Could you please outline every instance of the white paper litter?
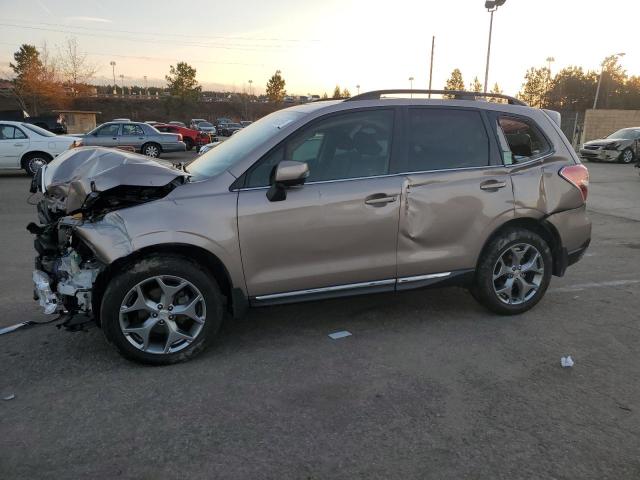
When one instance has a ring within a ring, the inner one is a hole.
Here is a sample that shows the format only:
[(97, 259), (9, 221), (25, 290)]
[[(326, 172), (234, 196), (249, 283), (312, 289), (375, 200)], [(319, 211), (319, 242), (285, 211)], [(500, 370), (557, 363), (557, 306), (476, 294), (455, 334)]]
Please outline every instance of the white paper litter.
[(15, 394), (8, 394), (10, 395), (5, 395), (2, 399), (6, 401), (11, 400), (15, 398)]
[(353, 335), (348, 331), (339, 331), (329, 334), (328, 336), (333, 339), (338, 339), (350, 336)]
[(571, 356), (569, 355), (565, 357), (561, 357), (561, 366), (564, 368), (569, 368), (573, 366), (574, 364), (574, 362)]

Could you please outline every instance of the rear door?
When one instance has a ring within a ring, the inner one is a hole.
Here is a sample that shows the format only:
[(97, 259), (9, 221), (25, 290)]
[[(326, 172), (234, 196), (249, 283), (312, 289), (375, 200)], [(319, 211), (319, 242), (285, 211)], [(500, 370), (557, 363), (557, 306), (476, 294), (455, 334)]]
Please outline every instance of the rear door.
[(118, 138), (118, 146), (131, 146), (138, 150), (145, 143), (146, 139), (145, 133), (140, 125), (134, 124), (122, 124), (122, 129), (120, 134)]
[(398, 246), (398, 289), (409, 288), (465, 273), (475, 268), (478, 256), (486, 240), (496, 226), (513, 215), (514, 206), (512, 185), (508, 170), (502, 163), (495, 132), (484, 112), (478, 109), (431, 107), (410, 107), (405, 110), (406, 129), (404, 143), (406, 150), (398, 169), (405, 173), (400, 214)]
[(4, 124), (0, 124), (0, 168), (11, 168), (20, 167), (20, 160), (23, 154), (28, 150), (29, 144), (29, 139), (25, 133), (20, 129), (12, 125)]
[[(392, 157), (395, 153), (393, 142), (394, 108), (379, 108), (339, 113), (317, 120), (297, 131), (253, 166), (245, 175), (245, 181), (238, 198), (238, 227), (244, 272), (250, 296), (259, 301), (313, 294), (373, 288), (378, 289), (393, 289), (395, 282), (397, 230), (402, 176), (388, 176)], [(270, 202), (266, 196), (270, 172), (282, 160), (304, 161), (309, 165), (310, 175), (303, 186), (288, 189), (286, 200)]]

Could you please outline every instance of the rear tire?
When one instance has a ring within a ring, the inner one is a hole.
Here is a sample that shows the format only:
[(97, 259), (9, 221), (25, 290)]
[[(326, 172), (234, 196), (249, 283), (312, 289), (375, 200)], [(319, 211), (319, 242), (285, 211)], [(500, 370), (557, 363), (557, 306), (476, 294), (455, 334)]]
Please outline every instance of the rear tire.
[(217, 283), (211, 274), (190, 259), (182, 256), (154, 255), (137, 262), (111, 279), (102, 298), (100, 310), (101, 323), (106, 338), (124, 357), (137, 362), (156, 365), (174, 364), (190, 359), (205, 349), (215, 338), (224, 317), (223, 298)]
[(552, 256), (550, 248), (542, 237), (531, 231), (519, 228), (509, 228), (497, 235), (484, 249), (477, 268), (475, 281), (471, 291), (474, 298), (491, 311), (503, 315), (511, 315), (523, 313), (537, 304), (544, 295), (550, 282), (552, 267)]
[(40, 153), (34, 152), (35, 153), (30, 153), (24, 156), (22, 160), (22, 167), (29, 176), (33, 177), (41, 167), (49, 163), (53, 158), (49, 155), (44, 153)]
[(155, 143), (147, 143), (142, 146), (141, 151), (144, 155), (154, 158), (160, 158), (161, 154), (161, 148), (159, 144)]

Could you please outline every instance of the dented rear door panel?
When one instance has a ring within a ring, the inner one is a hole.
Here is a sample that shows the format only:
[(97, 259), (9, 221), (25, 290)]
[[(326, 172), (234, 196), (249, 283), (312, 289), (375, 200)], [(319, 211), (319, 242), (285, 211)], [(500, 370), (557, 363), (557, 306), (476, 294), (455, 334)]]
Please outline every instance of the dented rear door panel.
[[(496, 166), (490, 167), (407, 174), (403, 187), (399, 227), (398, 254), (398, 278), (475, 268), (478, 256), (486, 240), (497, 227), (514, 216), (513, 192), (509, 172), (506, 167)], [(482, 189), (494, 182), (504, 187), (491, 189)]]

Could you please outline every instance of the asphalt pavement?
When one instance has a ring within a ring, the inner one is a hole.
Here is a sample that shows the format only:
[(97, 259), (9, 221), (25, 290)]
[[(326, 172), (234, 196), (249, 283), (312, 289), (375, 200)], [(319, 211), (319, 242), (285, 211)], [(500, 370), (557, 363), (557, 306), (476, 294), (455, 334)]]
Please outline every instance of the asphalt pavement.
[[(594, 230), (588, 255), (561, 278), (554, 278), (545, 298), (533, 310), (521, 316), (505, 318), (486, 312), (464, 289), (452, 288), (366, 296), (252, 310), (246, 318), (226, 324), (217, 344), (191, 362), (169, 367), (144, 367), (123, 359), (106, 343), (99, 329), (76, 333), (61, 332), (49, 324), (0, 336), (0, 479), (174, 479), (351, 479), (355, 478), (490, 479), (640, 479), (640, 176), (631, 165), (588, 164), (592, 176), (589, 204)], [(28, 178), (21, 173), (0, 173), (0, 327), (28, 320), (47, 320), (31, 297), (32, 241), (24, 226), (35, 218), (35, 208), (28, 203)], [(570, 354), (575, 361), (573, 368), (560, 368), (560, 357)], [(334, 341), (327, 334), (346, 329), (353, 335)]]

